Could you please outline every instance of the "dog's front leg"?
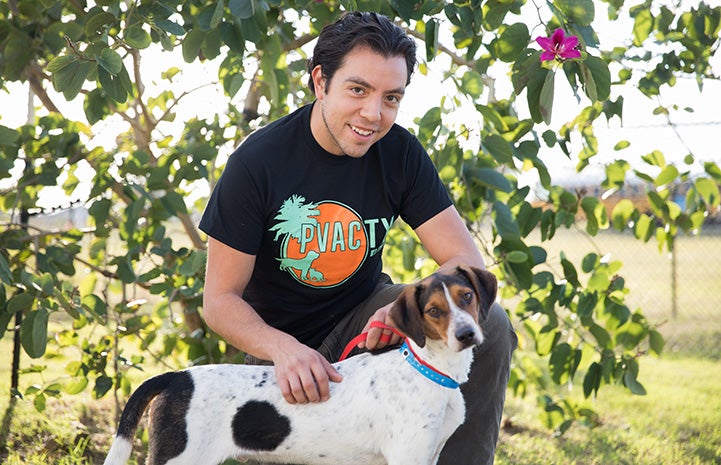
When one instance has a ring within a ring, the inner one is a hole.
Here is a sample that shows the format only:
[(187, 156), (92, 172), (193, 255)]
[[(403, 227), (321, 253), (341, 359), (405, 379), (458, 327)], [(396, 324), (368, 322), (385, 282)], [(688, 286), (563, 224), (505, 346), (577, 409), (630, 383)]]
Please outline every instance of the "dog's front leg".
[(436, 465), (442, 446), (438, 444), (440, 430), (433, 428), (418, 432), (411, 437), (399, 437), (395, 443), (397, 447), (385, 454), (388, 465)]

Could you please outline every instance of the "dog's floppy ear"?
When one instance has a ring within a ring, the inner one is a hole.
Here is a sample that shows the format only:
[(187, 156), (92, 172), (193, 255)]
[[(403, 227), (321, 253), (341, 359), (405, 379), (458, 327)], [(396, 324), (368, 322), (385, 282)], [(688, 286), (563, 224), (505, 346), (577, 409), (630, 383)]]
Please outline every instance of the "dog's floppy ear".
[(418, 294), (421, 288), (416, 285), (408, 285), (394, 302), (389, 312), (391, 318), (398, 330), (414, 341), (420, 347), (424, 347), (426, 340), (425, 332), (423, 328), (423, 316), (419, 307), (418, 300)]
[(495, 276), (487, 270), (476, 267), (463, 265), (456, 267), (458, 271), (466, 276), (472, 285), (478, 297), (480, 314), (483, 320), (488, 316), (490, 307), (496, 299), (497, 291), (497, 280)]

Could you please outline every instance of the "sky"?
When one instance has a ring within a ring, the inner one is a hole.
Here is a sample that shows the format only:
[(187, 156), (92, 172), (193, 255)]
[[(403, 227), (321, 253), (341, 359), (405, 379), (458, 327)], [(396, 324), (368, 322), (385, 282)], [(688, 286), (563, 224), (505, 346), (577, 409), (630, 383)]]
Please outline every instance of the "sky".
[[(664, 117), (651, 115), (658, 103), (631, 89), (612, 87), (612, 100), (622, 89), (625, 102), (623, 122), (616, 118), (607, 123), (604, 117), (598, 119), (594, 127), (599, 141), (599, 155), (591, 166), (580, 177), (575, 168), (576, 160), (567, 158), (559, 149), (542, 151), (542, 157), (554, 177), (554, 182), (566, 185), (598, 183), (602, 177), (603, 164), (621, 158), (639, 167), (639, 157), (656, 149), (663, 151), (669, 161), (678, 163), (691, 151), (700, 162), (692, 168), (698, 172), (703, 161), (721, 162), (721, 114), (717, 109), (721, 99), (721, 82), (707, 80), (701, 93), (693, 79), (679, 79), (676, 85), (664, 94), (664, 106), (677, 105), (681, 108), (692, 108), (695, 112), (677, 111), (670, 117), (676, 125), (677, 133), (669, 129)], [(431, 107), (437, 105), (442, 94), (455, 95), (453, 88), (440, 83), (440, 76), (449, 63), (442, 58), (438, 58), (428, 64), (428, 76), (416, 72), (403, 100), (397, 122), (407, 127)], [(158, 76), (158, 70), (177, 65), (183, 71), (176, 77), (175, 92), (197, 88), (200, 83), (216, 79), (215, 62), (187, 64), (183, 61), (179, 49), (173, 54), (161, 51), (143, 60), (143, 76)], [(206, 86), (195, 91), (179, 105), (176, 121), (181, 122), (191, 117), (210, 118), (224, 110), (227, 98), (219, 86)], [(563, 75), (560, 71), (556, 77), (553, 118), (548, 128), (557, 130), (590, 103), (583, 96), (579, 103)], [(0, 91), (0, 124), (10, 127), (21, 125), (27, 120), (28, 86), (17, 83), (8, 83), (9, 93)], [(597, 11), (594, 24), (604, 49), (622, 44), (627, 38), (619, 37), (614, 31), (631, 29), (626, 25), (604, 21), (605, 13)], [(93, 128), (96, 135), (93, 143), (112, 148), (118, 130), (124, 130), (126, 124), (116, 117), (99, 122)], [(492, 74), (496, 79), (496, 94), (500, 99), (510, 94), (511, 82), (504, 75), (505, 69)], [(60, 96), (55, 99), (67, 117), (80, 120), (84, 119), (80, 105), (68, 103)], [(59, 190), (48, 189), (42, 197), (44, 206), (51, 207), (64, 197)], [(536, 18), (527, 20), (533, 39), (542, 32)], [(617, 141), (626, 139), (632, 144), (628, 148), (620, 152), (612, 150)], [(152, 95), (153, 88), (168, 86), (166, 81), (158, 82), (146, 82), (148, 89), (147, 95)], [(178, 135), (181, 129), (179, 125), (168, 125), (161, 129), (170, 135)], [(524, 94), (517, 105), (521, 117), (528, 117)], [(468, 121), (470, 115), (459, 110), (447, 118)], [(713, 67), (717, 73), (721, 73), (721, 55), (713, 58)], [(521, 177), (530, 186), (536, 182), (533, 172)], [(245, 91), (241, 90), (233, 100), (239, 106)], [(201, 187), (192, 197), (208, 195)], [(442, 43), (452, 43), (448, 38), (441, 36)], [(536, 129), (543, 133), (545, 125), (539, 125)], [(221, 148), (229, 154), (233, 147)], [(575, 145), (574, 153), (580, 150), (580, 145)]]

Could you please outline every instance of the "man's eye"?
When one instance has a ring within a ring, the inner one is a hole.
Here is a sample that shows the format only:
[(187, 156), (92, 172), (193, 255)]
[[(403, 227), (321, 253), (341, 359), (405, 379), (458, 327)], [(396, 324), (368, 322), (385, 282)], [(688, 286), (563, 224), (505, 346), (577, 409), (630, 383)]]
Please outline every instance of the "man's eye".
[(395, 104), (400, 103), (401, 99), (399, 96), (393, 95), (392, 96), (388, 96), (387, 99), (389, 102)]
[(358, 87), (354, 87), (350, 89), (352, 93), (353, 93), (357, 95), (361, 95), (365, 92), (364, 91), (362, 88)]

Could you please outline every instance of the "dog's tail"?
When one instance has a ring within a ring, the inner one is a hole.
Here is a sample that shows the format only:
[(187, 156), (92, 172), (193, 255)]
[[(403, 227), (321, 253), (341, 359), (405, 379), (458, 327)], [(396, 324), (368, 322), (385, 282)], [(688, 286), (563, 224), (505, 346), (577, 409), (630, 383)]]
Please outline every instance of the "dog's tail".
[(142, 384), (130, 397), (121, 415), (117, 432), (109, 452), (104, 462), (104, 465), (122, 465), (126, 463), (130, 456), (132, 449), (132, 443), (139, 423), (145, 410), (151, 401), (170, 386), (179, 374), (176, 372), (169, 372), (149, 379)]

